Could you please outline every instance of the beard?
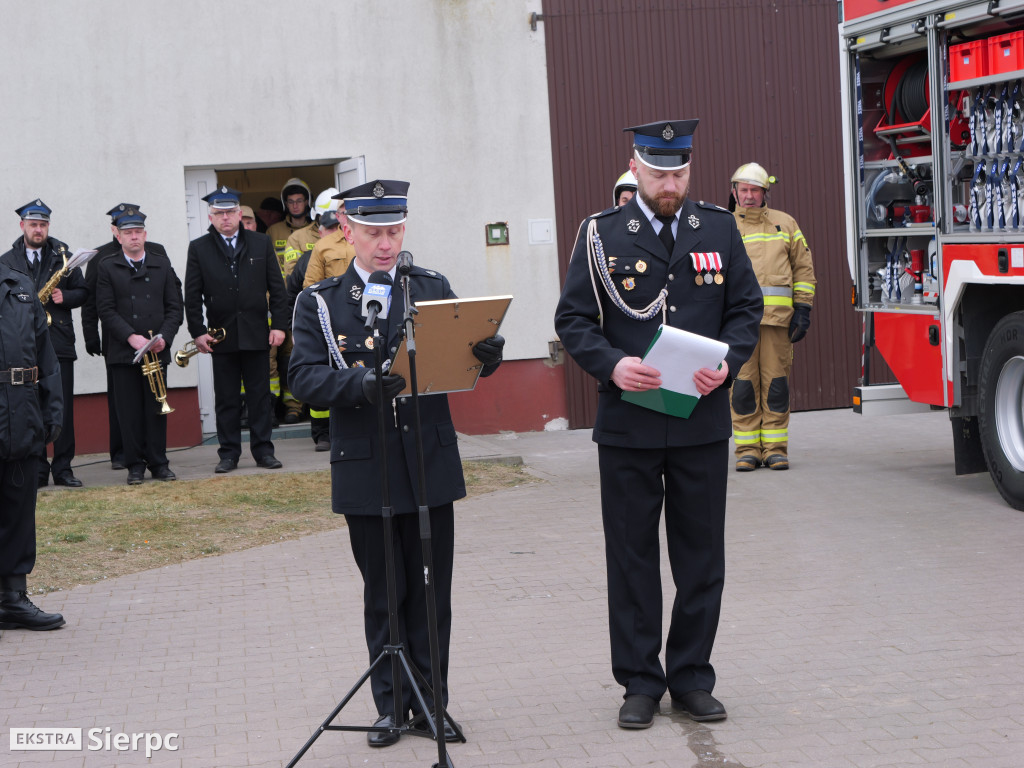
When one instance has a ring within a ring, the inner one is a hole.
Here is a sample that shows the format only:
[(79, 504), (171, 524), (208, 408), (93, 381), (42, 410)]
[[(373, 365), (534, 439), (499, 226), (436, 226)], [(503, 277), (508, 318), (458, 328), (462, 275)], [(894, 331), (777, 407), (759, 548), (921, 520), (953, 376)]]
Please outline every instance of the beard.
[(664, 194), (657, 199), (650, 197), (647, 191), (638, 185), (638, 191), (641, 198), (648, 207), (658, 216), (674, 216), (676, 212), (680, 210), (687, 197), (686, 193), (678, 194)]

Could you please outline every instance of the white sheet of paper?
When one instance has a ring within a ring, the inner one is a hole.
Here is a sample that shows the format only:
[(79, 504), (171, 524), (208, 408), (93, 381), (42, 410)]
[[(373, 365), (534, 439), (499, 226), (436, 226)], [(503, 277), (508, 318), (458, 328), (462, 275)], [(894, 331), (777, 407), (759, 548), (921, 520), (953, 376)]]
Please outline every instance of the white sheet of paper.
[(643, 359), (644, 363), (653, 367), (661, 372), (662, 388), (683, 394), (699, 397), (693, 378), (696, 371), (702, 368), (717, 369), (729, 350), (729, 344), (670, 326), (662, 325), (658, 338)]

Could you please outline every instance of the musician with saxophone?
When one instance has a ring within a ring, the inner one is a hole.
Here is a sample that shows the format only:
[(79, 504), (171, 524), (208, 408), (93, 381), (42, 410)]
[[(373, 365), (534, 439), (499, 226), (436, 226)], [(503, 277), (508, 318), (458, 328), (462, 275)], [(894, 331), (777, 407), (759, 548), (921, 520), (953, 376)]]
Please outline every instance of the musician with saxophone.
[[(103, 351), (110, 374), (128, 473), (127, 485), (141, 485), (147, 465), (154, 479), (164, 481), (176, 480), (166, 456), (168, 406), (166, 402), (166, 370), (171, 354), (173, 337), (183, 322), (183, 303), (179, 281), (167, 255), (146, 250), (145, 214), (133, 207), (117, 220), (116, 236), (121, 246), (121, 253), (107, 258), (97, 267), (96, 306), (107, 344)], [(152, 344), (147, 355), (137, 364), (134, 359), (158, 334), (161, 338)]]
[(88, 295), (81, 269), (75, 268), (58, 277), (72, 253), (66, 244), (49, 235), (51, 209), (38, 198), (15, 210), (21, 219), (20, 226), (23, 234), (13, 244), (12, 249), (0, 256), (0, 262), (31, 277), (33, 286), (49, 317), (49, 337), (59, 362), (64, 403), (62, 427), (59, 438), (54, 442), (52, 464), (48, 462), (45, 451), (39, 456), (38, 473), (38, 487), (47, 486), (51, 472), (56, 486), (79, 487), (83, 484), (73, 473), (71, 465), (75, 455), (74, 410), (74, 363), (77, 358), (72, 310), (83, 305)]

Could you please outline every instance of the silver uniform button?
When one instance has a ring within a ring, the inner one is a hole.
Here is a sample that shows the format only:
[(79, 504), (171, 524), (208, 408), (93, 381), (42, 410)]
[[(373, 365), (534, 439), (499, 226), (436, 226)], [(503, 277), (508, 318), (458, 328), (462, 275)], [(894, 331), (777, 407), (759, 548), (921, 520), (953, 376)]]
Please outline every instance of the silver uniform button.
[(668, 276), (668, 280), (672, 281), (673, 279), (674, 281), (674, 274), (671, 274), (671, 272)]
[(669, 308), (670, 312), (676, 312), (676, 307), (674, 306), (670, 306)]

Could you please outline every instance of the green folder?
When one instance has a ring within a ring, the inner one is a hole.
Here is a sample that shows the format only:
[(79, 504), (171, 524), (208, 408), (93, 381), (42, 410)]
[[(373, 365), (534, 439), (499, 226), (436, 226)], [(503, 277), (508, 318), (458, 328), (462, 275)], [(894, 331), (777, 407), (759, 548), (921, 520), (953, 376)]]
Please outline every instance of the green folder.
[(719, 368), (729, 349), (726, 343), (661, 324), (644, 355), (643, 362), (656, 368), (662, 373), (662, 388), (640, 392), (621, 392), (621, 400), (675, 417), (688, 419), (700, 398), (692, 381), (693, 374), (702, 367)]

